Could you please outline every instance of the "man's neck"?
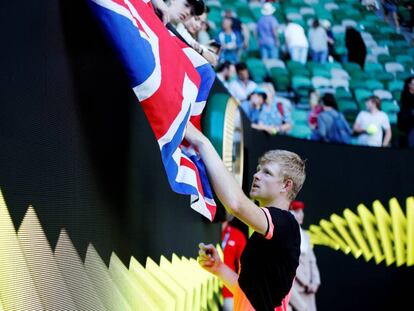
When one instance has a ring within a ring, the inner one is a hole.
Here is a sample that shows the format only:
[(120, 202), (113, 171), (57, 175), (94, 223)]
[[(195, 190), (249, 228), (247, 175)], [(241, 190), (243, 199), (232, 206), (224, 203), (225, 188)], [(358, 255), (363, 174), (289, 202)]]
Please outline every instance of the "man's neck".
[(283, 197), (279, 197), (272, 200), (259, 202), (260, 207), (276, 207), (283, 210), (289, 210), (290, 202), (287, 198)]

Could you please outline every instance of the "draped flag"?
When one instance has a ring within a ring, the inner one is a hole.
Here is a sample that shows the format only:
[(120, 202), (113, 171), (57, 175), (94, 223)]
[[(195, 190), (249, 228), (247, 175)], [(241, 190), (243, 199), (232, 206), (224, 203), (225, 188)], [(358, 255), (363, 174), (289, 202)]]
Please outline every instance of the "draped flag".
[(184, 147), (182, 143), (187, 122), (191, 122), (200, 129), (200, 118), (216, 74), (209, 64), (196, 52), (180, 40), (164, 26), (155, 13), (149, 0), (89, 0), (92, 11), (103, 27), (119, 56), (130, 79), (131, 85), (148, 119), (159, 145), (162, 159), (170, 186), (176, 193), (191, 195), (191, 207), (209, 219), (213, 220), (216, 208), (204, 165), (194, 149), (190, 146)]

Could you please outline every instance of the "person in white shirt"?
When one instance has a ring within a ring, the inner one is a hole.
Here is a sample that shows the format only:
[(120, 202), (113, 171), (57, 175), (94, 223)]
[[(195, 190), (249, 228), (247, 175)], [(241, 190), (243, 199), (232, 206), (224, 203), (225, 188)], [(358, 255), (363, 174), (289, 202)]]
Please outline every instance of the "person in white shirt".
[(245, 101), (252, 92), (257, 88), (257, 84), (254, 81), (250, 80), (250, 78), (247, 66), (245, 63), (238, 63), (236, 66), (236, 70), (238, 78), (230, 83), (229, 88), (230, 94), (241, 102)]
[[(381, 100), (376, 96), (371, 96), (366, 102), (366, 107), (367, 111), (361, 111), (358, 115), (355, 122), (353, 127), (354, 133), (359, 134), (357, 141), (358, 145), (375, 146), (379, 147), (382, 146), (388, 146), (390, 142), (392, 136), (391, 129), (389, 121), (387, 114), (380, 110), (381, 108)], [(385, 135), (383, 134), (385, 131)]]
[(304, 216), (304, 210), (305, 204), (301, 201), (292, 201), (290, 207), (290, 212), (294, 215), (300, 226), (301, 240), (300, 246), (301, 252), (299, 261), (299, 265), (296, 271), (296, 276), (293, 284), (290, 305), (291, 309), (295, 311), (316, 311), (317, 309), (315, 295), (321, 283), (319, 271), (316, 258), (312, 248), (310, 238), (307, 232), (302, 228)]
[(315, 19), (308, 33), (309, 42), (312, 61), (318, 63), (325, 63), (327, 59), (328, 55), (328, 37), (325, 29), (319, 23), (318, 19)]
[(291, 60), (299, 62), (306, 65), (309, 44), (306, 36), (303, 27), (298, 24), (292, 22), (292, 21), (288, 20), (287, 25), (284, 31), (285, 40), (286, 46), (289, 52)]

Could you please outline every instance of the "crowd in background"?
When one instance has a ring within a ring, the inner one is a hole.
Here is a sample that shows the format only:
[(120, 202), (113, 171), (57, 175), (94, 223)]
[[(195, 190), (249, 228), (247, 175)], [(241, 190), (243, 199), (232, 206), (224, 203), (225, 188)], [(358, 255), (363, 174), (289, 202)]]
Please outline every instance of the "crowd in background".
[[(314, 18), (307, 32), (301, 25), (287, 18), (284, 24), (279, 22), (275, 16), (276, 7), (269, 1), (261, 1), (261, 16), (254, 26), (244, 24), (232, 9), (225, 9), (222, 14), (221, 25), (212, 25), (208, 19), (209, 8), (205, 5), (202, 12), (191, 11), (187, 3), (197, 6), (202, 0), (173, 0), (164, 5), (162, 0), (152, 0), (163, 21), (171, 23), (184, 40), (215, 67), (218, 77), (233, 97), (238, 100), (242, 109), (251, 122), (253, 128), (264, 131), (272, 135), (289, 133), (294, 123), (291, 116), (294, 109), (301, 104), (293, 92), (277, 93), (272, 81), (257, 82), (252, 80), (244, 56), (249, 46), (250, 36), (254, 36), (259, 46), (260, 56), (263, 62), (278, 60), (289, 60), (302, 64), (309, 62), (323, 64), (328, 62), (339, 61), (343, 63), (356, 63), (363, 69), (366, 62), (367, 48), (361, 35), (354, 25), (347, 25), (345, 33), (345, 43), (347, 52), (339, 57), (335, 52), (335, 41), (329, 20)], [(309, 116), (308, 125), (311, 130), (310, 139), (328, 142), (350, 143), (369, 146), (390, 146), (392, 139), (391, 125), (387, 114), (381, 111), (381, 97), (371, 96), (366, 101), (364, 110), (359, 112), (356, 118), (352, 123), (345, 119), (343, 115), (338, 109), (334, 93), (329, 90), (313, 89), (310, 93), (306, 103)], [(398, 126), (408, 146), (414, 147), (414, 103), (413, 98), (414, 94), (413, 77), (409, 77), (405, 82), (399, 103)], [(383, 10), (385, 19), (391, 18), (397, 32), (401, 30), (401, 24), (411, 31), (413, 24), (412, 16), (413, 9), (411, 3), (405, 4), (412, 18), (401, 23), (397, 15), (397, 3), (392, 0), (384, 0), (381, 4), (376, 0), (361, 1), (368, 10)], [(220, 28), (212, 31), (211, 27)]]

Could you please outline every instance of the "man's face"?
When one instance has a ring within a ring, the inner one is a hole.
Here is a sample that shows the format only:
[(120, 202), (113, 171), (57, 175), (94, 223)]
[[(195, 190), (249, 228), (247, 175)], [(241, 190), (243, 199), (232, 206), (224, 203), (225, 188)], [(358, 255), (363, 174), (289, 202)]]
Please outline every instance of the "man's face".
[(375, 104), (371, 101), (373, 100), (367, 100), (366, 103), (366, 108), (369, 112), (370, 111), (374, 108)]
[(191, 34), (195, 34), (201, 30), (202, 26), (202, 24), (206, 21), (207, 15), (206, 13), (201, 14), (203, 15), (197, 16), (193, 16), (187, 20), (184, 24), (186, 28)]
[(263, 104), (264, 103), (263, 96), (256, 93), (253, 93), (250, 100), (253, 105), (258, 109), (260, 109), (260, 108)]
[(250, 192), (250, 197), (253, 199), (258, 201), (262, 204), (266, 204), (266, 202), (270, 202), (277, 198), (284, 188), (284, 181), (280, 173), (280, 168), (278, 163), (274, 162), (266, 162), (258, 165), (257, 172), (254, 174), (252, 186)]
[(194, 13), (193, 7), (186, 1), (188, 0), (171, 0), (170, 7), (169, 5), (169, 10), (170, 16), (172, 20), (178, 22), (178, 21), (183, 22), (187, 21)]
[(241, 70), (238, 72), (238, 76), (241, 81), (247, 81), (249, 78), (249, 73), (247, 69), (242, 69), (244, 70)]

